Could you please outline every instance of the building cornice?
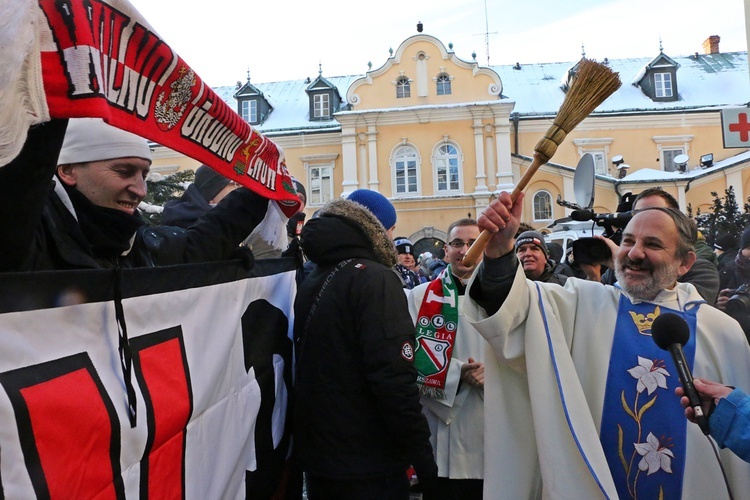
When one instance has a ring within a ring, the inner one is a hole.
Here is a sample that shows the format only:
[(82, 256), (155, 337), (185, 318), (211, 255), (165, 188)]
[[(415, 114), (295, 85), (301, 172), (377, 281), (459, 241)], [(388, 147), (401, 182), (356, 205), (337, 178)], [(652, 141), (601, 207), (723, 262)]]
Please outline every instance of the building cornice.
[(461, 120), (486, 119), (508, 121), (515, 102), (507, 100), (470, 103), (442, 106), (418, 106), (405, 108), (379, 109), (356, 111), (349, 111), (336, 113), (335, 117), (341, 123), (342, 127), (349, 127), (354, 126), (363, 120), (369, 125), (376, 125), (380, 126), (438, 122)]

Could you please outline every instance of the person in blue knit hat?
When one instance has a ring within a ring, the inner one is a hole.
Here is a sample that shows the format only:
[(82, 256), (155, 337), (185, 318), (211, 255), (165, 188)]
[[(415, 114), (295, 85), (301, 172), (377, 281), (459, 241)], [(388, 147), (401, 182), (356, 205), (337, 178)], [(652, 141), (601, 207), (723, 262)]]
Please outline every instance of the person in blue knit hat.
[(366, 189), (357, 189), (350, 194), (347, 199), (356, 202), (365, 207), (374, 215), (383, 226), (392, 241), (397, 218), (396, 211), (394, 207), (386, 197), (378, 192)]
[(410, 484), (405, 470), (412, 465), (425, 492), (433, 491), (437, 480), (437, 468), (430, 443), (430, 430), (421, 408), (414, 364), (415, 332), (400, 278), (392, 269), (397, 261), (396, 249), (390, 235), (396, 223), (396, 211), (384, 195), (360, 188), (346, 199), (340, 198), (326, 204), (302, 229), (300, 241), (305, 254), (316, 266), (299, 286), (294, 305), (295, 316), (294, 333), (296, 354), (295, 403), (293, 409), (294, 433), (294, 455), (304, 473), (309, 500), (337, 498), (379, 498), (408, 499)]

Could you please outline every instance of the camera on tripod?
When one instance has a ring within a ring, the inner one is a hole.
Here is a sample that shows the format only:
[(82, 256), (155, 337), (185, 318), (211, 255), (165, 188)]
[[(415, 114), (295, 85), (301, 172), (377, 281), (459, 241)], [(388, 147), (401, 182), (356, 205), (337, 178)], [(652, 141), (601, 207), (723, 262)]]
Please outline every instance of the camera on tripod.
[(726, 311), (730, 316), (743, 315), (750, 313), (750, 285), (746, 284), (742, 284), (740, 287), (729, 292), (730, 297), (726, 303), (725, 308)]

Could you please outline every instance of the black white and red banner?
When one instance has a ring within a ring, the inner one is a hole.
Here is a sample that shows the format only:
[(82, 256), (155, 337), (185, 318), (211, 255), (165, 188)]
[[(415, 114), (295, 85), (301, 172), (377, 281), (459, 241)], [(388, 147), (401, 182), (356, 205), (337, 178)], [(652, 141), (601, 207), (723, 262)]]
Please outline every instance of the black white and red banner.
[[(292, 307), (296, 289), (292, 265), (283, 260), (261, 262), (250, 272), (234, 262), (147, 269), (0, 274), (0, 335), (4, 344), (0, 356), (0, 496), (7, 498), (267, 498), (276, 486), (288, 451), (286, 412), (292, 373)], [(119, 355), (118, 302), (122, 309), (132, 360), (132, 376), (126, 381)], [(131, 426), (127, 392), (128, 384), (135, 390), (136, 426)]]

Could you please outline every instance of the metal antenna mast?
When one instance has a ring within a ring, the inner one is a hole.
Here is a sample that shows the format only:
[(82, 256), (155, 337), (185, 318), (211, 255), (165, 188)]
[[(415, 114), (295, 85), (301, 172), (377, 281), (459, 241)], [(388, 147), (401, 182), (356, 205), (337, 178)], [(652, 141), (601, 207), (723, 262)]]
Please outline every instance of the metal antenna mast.
[[(493, 34), (498, 34), (498, 32), (489, 32), (488, 12), (487, 7), (487, 0), (484, 0), (485, 16), (485, 32), (480, 35), (484, 35), (485, 39), (486, 56), (487, 60), (488, 67), (490, 63), (490, 55), (489, 36)], [(474, 36), (479, 36), (478, 34)]]

